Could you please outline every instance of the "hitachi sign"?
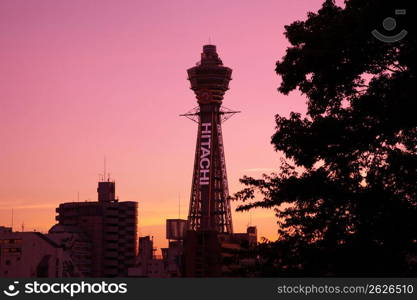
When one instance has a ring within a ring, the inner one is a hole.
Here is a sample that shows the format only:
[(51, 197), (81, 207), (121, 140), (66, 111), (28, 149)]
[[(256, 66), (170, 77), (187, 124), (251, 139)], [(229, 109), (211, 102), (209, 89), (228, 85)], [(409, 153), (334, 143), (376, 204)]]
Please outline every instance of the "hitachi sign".
[(210, 168), (211, 160), (210, 162), (211, 152), (211, 123), (201, 123), (201, 130), (200, 145), (201, 145), (200, 152), (200, 160), (199, 164), (200, 170), (200, 185), (208, 185), (210, 180)]

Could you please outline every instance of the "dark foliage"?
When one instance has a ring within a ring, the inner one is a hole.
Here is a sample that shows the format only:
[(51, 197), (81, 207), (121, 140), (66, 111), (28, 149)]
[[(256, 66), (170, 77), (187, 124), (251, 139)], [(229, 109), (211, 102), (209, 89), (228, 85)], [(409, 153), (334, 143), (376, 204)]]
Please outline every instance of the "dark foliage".
[[(237, 210), (247, 210), (254, 207), (275, 208), (280, 231), (278, 241), (261, 245), (259, 251), (264, 260), (263, 275), (308, 276), (404, 276), (417, 275), (417, 110), (416, 46), (415, 22), (409, 9), (407, 16), (394, 16), (395, 8), (407, 8), (407, 2), (374, 0), (349, 0), (342, 9), (331, 1), (325, 1), (318, 13), (309, 13), (306, 21), (297, 21), (286, 27), (285, 35), (291, 44), (283, 58), (276, 63), (276, 72), (283, 79), (278, 91), (285, 95), (298, 88), (307, 98), (307, 116), (292, 112), (289, 118), (276, 115), (276, 132), (271, 139), (274, 149), (284, 152), (286, 159), (277, 173), (258, 179), (245, 177), (240, 181), (247, 187), (235, 195), (235, 199), (245, 202)], [(408, 35), (401, 41), (394, 43), (383, 43), (370, 35), (373, 28), (390, 35), (408, 29)], [(397, 25), (395, 33), (383, 31), (382, 20), (388, 16), (396, 17)], [(261, 194), (262, 200), (254, 200), (257, 193)]]

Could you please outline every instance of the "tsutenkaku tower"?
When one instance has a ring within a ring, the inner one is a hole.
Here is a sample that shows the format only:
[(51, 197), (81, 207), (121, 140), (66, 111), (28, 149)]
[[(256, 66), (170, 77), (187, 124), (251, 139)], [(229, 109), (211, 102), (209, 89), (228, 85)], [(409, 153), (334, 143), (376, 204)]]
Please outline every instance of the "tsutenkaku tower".
[(230, 204), (221, 124), (236, 112), (221, 106), (224, 94), (228, 89), (229, 82), (231, 78), (232, 69), (224, 66), (216, 51), (216, 45), (204, 45), (201, 61), (194, 67), (187, 70), (192, 89), (196, 95), (198, 106), (191, 111), (184, 115), (198, 123), (198, 127), (191, 195), (188, 218), (188, 230), (197, 231), (215, 231), (219, 233), (233, 234), (231, 210)]

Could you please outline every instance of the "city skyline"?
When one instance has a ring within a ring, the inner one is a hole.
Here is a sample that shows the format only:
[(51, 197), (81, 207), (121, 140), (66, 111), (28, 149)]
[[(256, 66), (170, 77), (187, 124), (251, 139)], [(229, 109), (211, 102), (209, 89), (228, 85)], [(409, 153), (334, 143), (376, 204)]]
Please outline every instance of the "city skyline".
[[(221, 14), (210, 8), (223, 5), (219, 2), (207, 4), (157, 2), (146, 6), (133, 1), (121, 5), (108, 1), (97, 10), (92, 3), (73, 2), (69, 3), (35, 2), (15, 3), (5, 1), (0, 4), (8, 14), (1, 15), (0, 27), (5, 27), (4, 50), (0, 59), (7, 72), (2, 77), (2, 136), (7, 147), (2, 149), (0, 181), (0, 217), (4, 226), (10, 226), (13, 208), (14, 229), (19, 230), (23, 222), (26, 230), (47, 231), (55, 222), (55, 208), (59, 203), (77, 201), (96, 200), (95, 187), (105, 156), (109, 170), (118, 187), (118, 196), (126, 201), (139, 201), (139, 235), (154, 235), (158, 249), (165, 245), (165, 219), (178, 217), (178, 202), (181, 198), (181, 218), (187, 218), (195, 141), (195, 127), (178, 116), (196, 103), (186, 78), (186, 68), (198, 61), (201, 48), (209, 39), (218, 46), (221, 57), (234, 71), (231, 87), (224, 105), (244, 112), (223, 127), (230, 190), (232, 194), (240, 189), (239, 178), (246, 174), (257, 175), (275, 170), (280, 157), (269, 143), (273, 130), (275, 114), (287, 115), (291, 111), (305, 111), (305, 98), (295, 93), (288, 96), (279, 95), (276, 89), (280, 81), (274, 72), (274, 62), (284, 55), (287, 42), (282, 34), (284, 25), (296, 19), (306, 19), (306, 11), (316, 11), (322, 1), (297, 1), (295, 5), (271, 2), (257, 9), (257, 19), (252, 19), (251, 5), (245, 3), (235, 10), (233, 4), (225, 4)], [(236, 231), (243, 231), (250, 221), (258, 226), (260, 236), (276, 239), (276, 221), (273, 210), (260, 210), (250, 213), (235, 213), (236, 202), (231, 204)], [(232, 12), (240, 16), (230, 19), (224, 17)], [(205, 15), (195, 16), (202, 9)], [(259, 31), (257, 26), (270, 32)], [(248, 21), (241, 25), (242, 18)], [(259, 53), (260, 44), (264, 53)]]

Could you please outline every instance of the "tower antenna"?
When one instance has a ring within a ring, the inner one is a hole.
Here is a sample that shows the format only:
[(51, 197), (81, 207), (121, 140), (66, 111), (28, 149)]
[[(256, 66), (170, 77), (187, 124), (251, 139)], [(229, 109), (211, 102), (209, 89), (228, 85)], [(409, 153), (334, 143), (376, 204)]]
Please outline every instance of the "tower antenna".
[(14, 221), (14, 211), (12, 207), (11, 216), (11, 228), (13, 232), (13, 227), (14, 223), (13, 225)]

